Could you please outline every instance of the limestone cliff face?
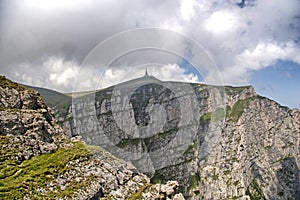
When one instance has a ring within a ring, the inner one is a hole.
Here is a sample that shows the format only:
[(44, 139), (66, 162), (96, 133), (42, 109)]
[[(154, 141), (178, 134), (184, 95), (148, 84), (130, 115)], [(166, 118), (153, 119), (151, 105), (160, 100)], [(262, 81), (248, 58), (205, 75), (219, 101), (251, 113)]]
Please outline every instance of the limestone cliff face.
[(0, 180), (0, 199), (118, 199), (165, 199), (184, 200), (182, 194), (176, 194), (179, 184), (175, 181), (170, 181), (165, 184), (151, 184), (148, 177), (138, 172), (134, 166), (120, 159), (115, 157), (100, 147), (86, 145), (79, 137), (68, 139), (57, 123), (50, 108), (47, 107), (42, 98), (36, 91), (25, 87), (11, 81), (0, 75)]
[[(224, 199), (228, 198), (255, 199), (299, 199), (300, 190), (299, 169), (299, 140), (300, 136), (299, 123), (299, 110), (289, 110), (288, 108), (282, 107), (275, 102), (265, 98), (256, 96), (237, 101), (232, 107), (228, 109), (228, 115), (223, 123), (220, 135), (208, 154), (204, 157), (201, 156), (202, 150), (202, 146), (206, 144), (206, 139), (203, 135), (210, 124), (202, 123), (201, 127), (198, 133), (201, 136), (195, 141), (197, 145), (194, 151), (199, 159), (195, 159), (194, 165), (199, 167), (195, 173), (197, 177), (198, 186), (188, 191), (190, 197), (196, 199), (200, 196), (206, 199)], [(236, 112), (238, 107), (242, 106), (242, 113)], [(166, 169), (162, 169), (162, 175)]]
[(73, 121), (62, 120), (72, 131), (68, 134), (79, 135), (88, 143), (102, 146), (117, 156), (132, 162), (139, 170), (151, 176), (151, 182), (166, 182), (170, 180), (178, 180), (179, 188), (187, 199), (300, 199), (300, 174), (299, 170), (300, 162), (300, 111), (296, 109), (292, 110), (282, 106), (271, 100), (257, 95), (251, 86), (241, 87), (221, 87), (196, 84), (162, 82), (152, 77), (143, 77), (143, 78), (102, 90), (73, 100), (73, 104), (70, 108), (74, 117)]

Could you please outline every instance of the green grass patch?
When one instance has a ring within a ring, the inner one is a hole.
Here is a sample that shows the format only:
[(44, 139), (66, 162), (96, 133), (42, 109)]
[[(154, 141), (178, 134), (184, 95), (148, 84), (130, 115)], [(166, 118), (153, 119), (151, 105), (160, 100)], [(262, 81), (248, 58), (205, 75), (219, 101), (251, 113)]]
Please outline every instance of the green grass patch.
[(225, 86), (225, 93), (228, 95), (232, 95), (241, 93), (243, 90), (248, 89), (252, 86), (243, 86), (239, 87)]
[(188, 147), (183, 154), (185, 156), (192, 154), (194, 154), (195, 151), (197, 147), (197, 143), (194, 143), (188, 146)]
[(238, 158), (236, 157), (231, 157), (231, 158), (224, 160), (229, 163), (235, 162), (239, 162)]
[(230, 175), (231, 174), (231, 170), (226, 170), (222, 173), (225, 175)]
[(231, 108), (228, 104), (226, 107), (226, 117), (228, 117), (229, 116), (231, 111)]
[(242, 114), (243, 114), (244, 110), (249, 107), (250, 101), (250, 99), (242, 99), (244, 100), (240, 100), (236, 102), (232, 108), (230, 113), (228, 117), (228, 120), (233, 122), (237, 122)]
[[(47, 182), (51, 181), (59, 175), (65, 173), (68, 169), (65, 165), (70, 161), (82, 157), (87, 156), (92, 154), (92, 152), (96, 150), (94, 148), (88, 149), (84, 143), (80, 142), (76, 142), (78, 143), (73, 143), (73, 147), (67, 149), (59, 148), (55, 153), (49, 154), (43, 154), (39, 156), (35, 156), (28, 160), (23, 161), (21, 164), (17, 164), (16, 161), (7, 159), (1, 162), (0, 167), (0, 192), (2, 196), (1, 199), (18, 199), (23, 198), (24, 194), (34, 195), (30, 197), (40, 199), (42, 198), (41, 194), (35, 191), (39, 188), (45, 188)], [(75, 183), (77, 184), (71, 182), (65, 190), (54, 194), (61, 196), (68, 196), (78, 189), (82, 187), (84, 183)]]
[(142, 193), (146, 190), (152, 185), (149, 184), (147, 184), (143, 186), (136, 192), (132, 193), (130, 197), (126, 199), (130, 200), (133, 200), (142, 199)]
[(220, 175), (216, 173), (216, 169), (214, 167), (213, 172), (212, 178), (214, 181), (218, 180), (219, 176)]
[(197, 188), (199, 186), (201, 179), (200, 173), (198, 172), (196, 172), (196, 173), (189, 177), (189, 183), (188, 190), (191, 190)]
[(248, 195), (249, 196), (251, 200), (266, 200), (265, 196), (262, 190), (259, 185), (254, 178), (248, 187), (246, 191), (246, 195)]
[(165, 132), (160, 132), (156, 135), (142, 139), (147, 147), (151, 147), (154, 143), (157, 143), (157, 141), (168, 140), (169, 138), (169, 142), (173, 137), (174, 139), (175, 135), (179, 129), (178, 127), (174, 127), (164, 131)]
[(122, 139), (116, 146), (120, 148), (122, 148), (126, 147), (130, 145), (131, 146), (139, 146), (137, 145), (142, 144), (143, 140), (144, 139), (138, 138), (125, 138), (127, 139)]
[(226, 113), (225, 109), (221, 108), (217, 108), (214, 112), (208, 112), (204, 114), (200, 117), (200, 123), (204, 124), (207, 123), (212, 120), (213, 121), (217, 121), (225, 118), (226, 117)]
[(238, 180), (234, 182), (233, 185), (236, 186), (240, 183), (239, 182)]
[(209, 112), (204, 114), (200, 117), (200, 123), (206, 123), (210, 121), (211, 119), (211, 114), (213, 113)]
[(154, 184), (159, 183), (165, 184), (167, 181), (168, 180), (164, 177), (165, 176), (161, 174), (156, 172), (152, 178), (151, 178), (150, 182)]

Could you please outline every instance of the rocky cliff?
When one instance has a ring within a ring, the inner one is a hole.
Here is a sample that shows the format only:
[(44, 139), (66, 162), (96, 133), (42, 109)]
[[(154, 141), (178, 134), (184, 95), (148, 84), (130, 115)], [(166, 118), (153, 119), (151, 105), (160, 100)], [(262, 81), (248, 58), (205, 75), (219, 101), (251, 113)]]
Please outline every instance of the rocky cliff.
[(177, 180), (180, 184), (179, 188), (187, 199), (300, 199), (300, 153), (300, 110), (283, 107), (271, 100), (257, 95), (251, 86), (239, 87), (227, 87), (182, 83), (162, 82), (152, 77), (144, 77), (121, 84), (78, 98), (74, 98), (68, 114), (72, 116), (72, 120), (61, 120), (69, 128), (69, 135), (80, 135), (87, 143), (102, 146), (115, 155), (131, 162), (141, 171), (149, 175), (152, 183), (165, 182), (169, 180)]
[(180, 194), (176, 194), (179, 184), (175, 181), (169, 181), (165, 184), (151, 184), (148, 177), (140, 173), (130, 164), (110, 154), (100, 147), (86, 145), (79, 137), (68, 138), (64, 132), (59, 126), (50, 108), (46, 106), (41, 96), (35, 91), (11, 81), (0, 75), (0, 148), (1, 152), (0, 159), (0, 199), (175, 199), (180, 200), (185, 198)]

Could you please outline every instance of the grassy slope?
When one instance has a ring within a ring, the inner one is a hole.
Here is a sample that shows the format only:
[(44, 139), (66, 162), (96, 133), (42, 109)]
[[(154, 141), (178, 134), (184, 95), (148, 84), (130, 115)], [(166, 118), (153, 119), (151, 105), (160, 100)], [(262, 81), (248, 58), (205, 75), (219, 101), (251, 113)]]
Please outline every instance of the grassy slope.
[[(30, 194), (29, 198), (40, 199), (45, 198), (36, 190), (39, 188), (46, 188), (46, 183), (49, 182), (70, 169), (66, 165), (69, 161), (90, 155), (95, 152), (96, 147), (92, 152), (90, 148), (81, 142), (72, 143), (71, 148), (59, 148), (55, 153), (49, 154), (43, 154), (39, 156), (36, 156), (19, 164), (13, 159), (14, 155), (18, 153), (15, 149), (11, 149), (3, 146), (8, 143), (9, 136), (1, 136), (0, 139), (1, 156), (0, 169), (0, 199), (21, 199), (26, 194)], [(86, 183), (82, 183), (74, 182), (74, 184), (70, 184), (66, 189), (58, 193), (52, 192), (46, 193), (48, 198), (69, 196), (77, 190), (85, 186)]]

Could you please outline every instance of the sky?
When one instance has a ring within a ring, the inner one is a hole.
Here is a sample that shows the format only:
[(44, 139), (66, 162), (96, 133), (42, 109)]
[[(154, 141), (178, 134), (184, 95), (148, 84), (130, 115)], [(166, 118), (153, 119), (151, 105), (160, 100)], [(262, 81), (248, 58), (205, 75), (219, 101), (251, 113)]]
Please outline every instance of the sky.
[[(96, 85), (106, 86), (144, 75), (145, 66), (149, 68), (149, 73), (163, 80), (202, 82), (214, 84), (239, 85), (253, 85), (257, 93), (275, 100), (281, 104), (293, 108), (300, 108), (300, 0), (167, 0), (163, 1), (153, 0), (25, 0), (0, 0), (0, 73), (17, 82), (56, 90), (62, 92), (74, 92), (74, 83), (80, 76), (81, 83), (77, 90), (88, 90)], [(187, 60), (197, 57), (199, 53), (194, 47), (198, 45), (216, 68), (222, 79), (213, 79), (215, 73), (207, 73), (200, 67), (192, 64)], [(139, 37), (134, 30), (156, 28), (164, 34), (166, 29), (172, 31), (169, 38), (164, 36), (160, 38), (150, 37)], [(98, 64), (90, 64), (91, 57), (96, 56), (99, 48), (110, 58), (114, 58), (107, 66), (98, 59)], [(145, 39), (149, 44), (156, 43), (155, 39), (164, 39), (164, 45), (158, 49), (137, 48), (144, 45)], [(108, 55), (115, 49), (127, 49), (123, 46), (135, 48), (123, 55)], [(127, 41), (123, 41), (128, 31), (132, 35), (136, 36)], [(170, 49), (173, 44), (179, 51), (184, 53), (180, 55)], [(107, 43), (111, 45), (107, 48), (103, 48)]]

